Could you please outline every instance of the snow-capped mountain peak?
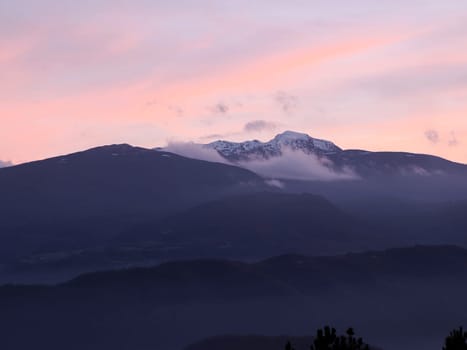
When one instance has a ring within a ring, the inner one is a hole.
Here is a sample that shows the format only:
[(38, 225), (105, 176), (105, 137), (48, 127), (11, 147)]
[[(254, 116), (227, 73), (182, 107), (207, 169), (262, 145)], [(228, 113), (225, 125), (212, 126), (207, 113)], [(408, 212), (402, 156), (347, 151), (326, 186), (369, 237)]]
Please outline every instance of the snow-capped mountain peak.
[(282, 133), (279, 134), (274, 137), (274, 140), (281, 141), (285, 141), (304, 140), (308, 140), (312, 138), (307, 134), (287, 130)]
[(222, 156), (232, 161), (239, 160), (266, 159), (282, 155), (285, 148), (310, 154), (324, 155), (331, 154), (341, 151), (341, 149), (333, 143), (329, 141), (314, 138), (306, 134), (292, 131), (286, 131), (277, 135), (271, 140), (267, 142), (262, 142), (255, 140), (240, 142), (232, 142), (221, 140), (213, 142), (204, 146), (208, 148), (214, 149)]
[(291, 145), (292, 147), (300, 145), (312, 144), (315, 151), (327, 153), (332, 153), (342, 150), (332, 142), (325, 140), (317, 139), (313, 138), (307, 134), (291, 131), (286, 131), (277, 135), (271, 142), (276, 142), (282, 145)]

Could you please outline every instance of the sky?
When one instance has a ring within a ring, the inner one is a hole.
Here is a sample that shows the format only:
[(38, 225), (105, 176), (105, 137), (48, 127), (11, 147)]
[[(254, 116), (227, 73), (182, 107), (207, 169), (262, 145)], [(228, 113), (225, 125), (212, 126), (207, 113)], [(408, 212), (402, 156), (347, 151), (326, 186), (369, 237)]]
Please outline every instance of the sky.
[(209, 142), (219, 138), (235, 141), (250, 139), (268, 140), (283, 130), (292, 130), (331, 140), (342, 148), (405, 151), (433, 154), (467, 164), (467, 1), (463, 0), (254, 0), (81, 0), (0, 0), (0, 161), (18, 163), (64, 154), (104, 144), (127, 143), (147, 147), (163, 146), (172, 141)]

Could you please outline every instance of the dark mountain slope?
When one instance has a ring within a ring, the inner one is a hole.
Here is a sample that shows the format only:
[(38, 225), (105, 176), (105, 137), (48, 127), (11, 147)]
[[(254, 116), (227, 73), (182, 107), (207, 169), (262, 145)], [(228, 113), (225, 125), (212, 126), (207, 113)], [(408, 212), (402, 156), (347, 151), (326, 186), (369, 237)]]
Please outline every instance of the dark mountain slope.
[(255, 194), (229, 197), (200, 205), (188, 210), (157, 221), (147, 223), (134, 228), (121, 238), (129, 242), (143, 242), (172, 247), (187, 256), (195, 254), (214, 257), (263, 257), (279, 254), (297, 252), (308, 254), (320, 254), (344, 252), (352, 250), (361, 250), (372, 246), (376, 241), (367, 227), (342, 211), (322, 197), (309, 194), (257, 193)]
[(328, 155), (328, 158), (332, 161), (335, 168), (340, 169), (347, 167), (355, 170), (358, 174), (364, 178), (372, 178), (377, 177), (388, 178), (396, 176), (406, 177), (411, 176), (421, 177), (425, 176), (448, 175), (467, 176), (467, 165), (453, 162), (436, 156), (403, 152), (373, 152), (358, 150), (345, 150)]
[(0, 222), (0, 257), (24, 255), (28, 252), (69, 247), (78, 248), (96, 244), (114, 236), (124, 228), (141, 221), (161, 216), (204, 201), (232, 193), (248, 192), (262, 187), (262, 180), (253, 173), (237, 167), (185, 158), (178, 155), (124, 145), (113, 145), (96, 148), (86, 151), (3, 169), (0, 170), (0, 211), (2, 215)]
[(3, 281), (59, 281), (87, 271), (119, 268), (129, 266), (146, 266), (170, 260), (203, 258), (258, 259), (274, 255), (290, 253), (316, 254), (321, 255), (365, 250), (370, 248), (391, 246), (391, 243), (383, 239), (362, 221), (356, 220), (339, 209), (322, 197), (306, 194), (289, 194), (266, 192), (260, 192), (253, 194), (228, 196), (196, 206), (161, 219), (149, 219), (141, 223), (137, 223), (117, 237), (111, 237), (105, 244), (87, 249), (83, 249), (34, 254), (20, 261), (4, 267)]
[(259, 192), (255, 194), (231, 196), (205, 203), (166, 217), (135, 224), (132, 228), (111, 239), (104, 245), (87, 249), (35, 254), (21, 261), (4, 267), (3, 281), (55, 282), (67, 279), (87, 271), (112, 269), (133, 266), (147, 266), (178, 259), (225, 258), (249, 261), (276, 255), (292, 253), (322, 255), (417, 244), (455, 244), (467, 246), (465, 234), (467, 227), (465, 202), (455, 202), (440, 204), (406, 203), (383, 201), (369, 204), (361, 209), (357, 206), (346, 208), (354, 212), (349, 215), (321, 197), (308, 194), (292, 194)]

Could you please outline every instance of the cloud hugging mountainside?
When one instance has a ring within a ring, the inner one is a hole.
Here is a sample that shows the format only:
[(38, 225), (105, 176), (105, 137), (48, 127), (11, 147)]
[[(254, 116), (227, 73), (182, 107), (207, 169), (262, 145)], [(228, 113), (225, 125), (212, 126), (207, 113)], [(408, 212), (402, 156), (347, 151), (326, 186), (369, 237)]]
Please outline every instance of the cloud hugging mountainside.
[(266, 143), (256, 140), (241, 142), (232, 142), (220, 140), (208, 144), (182, 143), (169, 143), (165, 150), (194, 158), (217, 162), (230, 163), (253, 171), (268, 178), (311, 181), (330, 181), (353, 180), (386, 176), (399, 177), (418, 176), (457, 175), (467, 175), (467, 166), (442, 159), (434, 156), (401, 152), (373, 152), (361, 150), (343, 150), (330, 141), (314, 138), (306, 134), (290, 131), (285, 131)]
[(9, 161), (4, 161), (0, 160), (0, 168), (11, 166), (14, 165)]

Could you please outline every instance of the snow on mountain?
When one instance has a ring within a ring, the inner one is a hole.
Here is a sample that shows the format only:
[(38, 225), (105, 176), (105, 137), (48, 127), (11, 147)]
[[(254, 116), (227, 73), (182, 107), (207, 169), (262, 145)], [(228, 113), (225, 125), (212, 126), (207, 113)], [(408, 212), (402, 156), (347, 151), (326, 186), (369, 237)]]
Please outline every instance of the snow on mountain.
[(267, 159), (274, 157), (281, 156), (285, 148), (295, 151), (301, 151), (306, 154), (325, 155), (330, 155), (343, 150), (331, 142), (326, 140), (316, 139), (306, 134), (290, 131), (285, 131), (267, 142), (261, 142), (257, 140), (242, 142), (238, 143), (221, 140), (205, 145), (205, 147), (215, 150), (225, 158), (232, 161), (259, 159)]
[(409, 176), (426, 177), (444, 175), (467, 176), (467, 165), (455, 163), (435, 156), (402, 152), (372, 152), (364, 150), (344, 150), (330, 141), (314, 138), (304, 133), (286, 131), (265, 142), (254, 140), (239, 142), (220, 140), (207, 144), (184, 143), (178, 144), (171, 144), (164, 150), (182, 155), (187, 157), (221, 163), (228, 163), (248, 169), (264, 177), (282, 179), (331, 181), (375, 177), (405, 177)]

